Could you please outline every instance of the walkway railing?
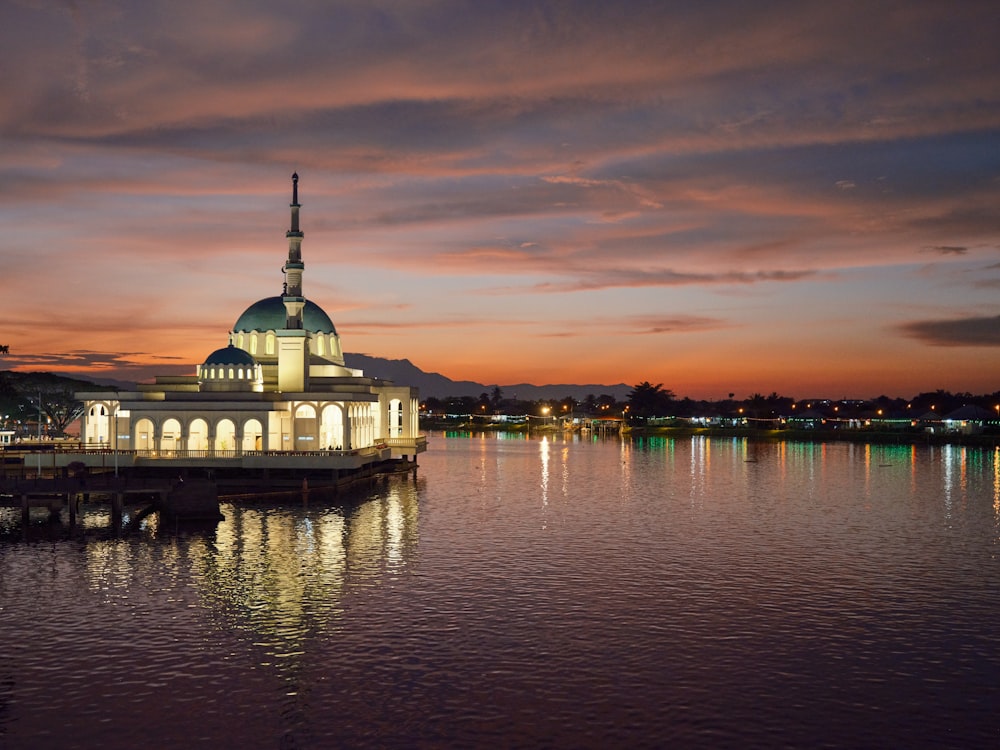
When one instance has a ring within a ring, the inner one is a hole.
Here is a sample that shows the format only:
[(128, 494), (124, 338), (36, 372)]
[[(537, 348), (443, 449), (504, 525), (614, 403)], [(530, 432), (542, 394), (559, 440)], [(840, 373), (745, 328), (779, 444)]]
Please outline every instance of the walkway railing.
[(388, 447), (410, 448), (422, 446), (426, 446), (427, 439), (425, 435), (419, 435), (414, 437), (407, 437), (385, 438), (378, 442)]
[(5, 446), (6, 455), (43, 453), (67, 453), (91, 455), (111, 455), (151, 459), (183, 459), (196, 458), (213, 459), (240, 458), (250, 456), (363, 456), (372, 455), (387, 448), (412, 448), (426, 446), (426, 436), (420, 435), (415, 437), (397, 438), (381, 438), (374, 445), (351, 449), (285, 450), (207, 449), (188, 449), (184, 448), (156, 449), (115, 450), (106, 443), (84, 443), (76, 441), (57, 441), (37, 443), (27, 443)]

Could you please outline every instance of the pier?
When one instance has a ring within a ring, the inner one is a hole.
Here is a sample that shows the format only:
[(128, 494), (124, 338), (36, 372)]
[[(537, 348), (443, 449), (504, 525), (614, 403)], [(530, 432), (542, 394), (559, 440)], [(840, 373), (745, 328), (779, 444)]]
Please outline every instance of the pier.
[(388, 440), (366, 448), (347, 450), (297, 451), (148, 450), (123, 451), (86, 447), (74, 442), (55, 442), (0, 450), (0, 507), (20, 507), (23, 523), (27, 524), (33, 507), (47, 507), (53, 516), (68, 508), (71, 525), (75, 524), (81, 503), (96, 495), (111, 502), (112, 524), (120, 524), (126, 501), (140, 499), (149, 502), (142, 515), (157, 511), (167, 518), (183, 521), (220, 521), (219, 497), (244, 498), (268, 493), (319, 490), (333, 491), (390, 474), (417, 474), (417, 460), (392, 456), (398, 440)]
[(104, 475), (74, 477), (38, 477), (26, 478), (6, 477), (0, 478), (0, 507), (20, 507), (23, 525), (29, 524), (31, 507), (47, 507), (51, 515), (59, 515), (64, 508), (68, 508), (71, 527), (75, 525), (82, 502), (93, 496), (102, 496), (110, 499), (112, 524), (120, 525), (125, 504), (129, 497), (149, 502), (142, 515), (157, 511), (170, 518), (189, 520), (216, 521), (222, 518), (219, 510), (217, 488), (214, 483), (204, 479), (191, 480)]

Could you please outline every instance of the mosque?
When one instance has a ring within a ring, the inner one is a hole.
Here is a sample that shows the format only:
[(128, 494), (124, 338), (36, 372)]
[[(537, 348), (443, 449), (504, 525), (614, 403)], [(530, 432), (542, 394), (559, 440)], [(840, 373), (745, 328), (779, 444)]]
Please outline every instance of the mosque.
[(224, 465), (247, 469), (286, 465), (353, 470), (391, 459), (409, 459), (427, 448), (418, 426), (418, 394), (415, 388), (365, 376), (361, 370), (346, 367), (340, 338), (329, 314), (303, 294), (304, 265), (301, 248), (304, 234), (299, 227), (298, 174), (292, 174), (291, 219), (282, 293), (253, 302), (238, 318), (229, 333), (227, 345), (210, 353), (192, 376), (156, 376), (154, 384), (138, 384), (134, 391), (94, 392), (76, 394), (85, 405), (80, 434), (85, 447), (106, 447), (136, 463), (176, 463), (191, 467)]

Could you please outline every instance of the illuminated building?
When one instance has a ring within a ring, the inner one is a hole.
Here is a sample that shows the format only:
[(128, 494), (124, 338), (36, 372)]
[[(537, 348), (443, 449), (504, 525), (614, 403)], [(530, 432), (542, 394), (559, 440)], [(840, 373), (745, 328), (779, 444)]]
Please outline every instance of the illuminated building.
[[(228, 336), (227, 345), (209, 354), (193, 376), (158, 376), (153, 384), (139, 384), (134, 391), (78, 393), (85, 406), (80, 435), (87, 447), (103, 446), (131, 457), (134, 463), (173, 461), (190, 467), (223, 465), (247, 469), (294, 465), (310, 468), (356, 469), (388, 459), (414, 456), (427, 448), (418, 428), (418, 397), (416, 389), (365, 376), (362, 371), (345, 366), (340, 339), (333, 322), (323, 309), (303, 295), (302, 232), (299, 227), (298, 174), (292, 176), (293, 186), (287, 260), (282, 268), (284, 283), (281, 294), (254, 302), (240, 315)], [(299, 463), (287, 462), (293, 455)]]

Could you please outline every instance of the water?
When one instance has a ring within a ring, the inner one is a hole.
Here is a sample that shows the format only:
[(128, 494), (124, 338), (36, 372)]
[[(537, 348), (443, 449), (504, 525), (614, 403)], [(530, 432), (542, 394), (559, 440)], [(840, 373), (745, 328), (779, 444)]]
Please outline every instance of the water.
[(87, 508), (84, 532), (73, 537), (38, 515), (25, 535), (16, 510), (0, 514), (0, 748), (267, 748), (499, 746), (546, 747), (996, 747), (1000, 736), (1000, 452), (981, 449), (776, 443), (696, 439), (635, 441), (434, 435), (416, 479), (392, 479), (349, 501), (224, 506), (225, 522), (201, 532), (161, 528), (154, 517), (116, 539), (105, 508)]

